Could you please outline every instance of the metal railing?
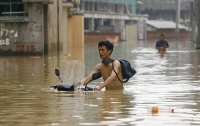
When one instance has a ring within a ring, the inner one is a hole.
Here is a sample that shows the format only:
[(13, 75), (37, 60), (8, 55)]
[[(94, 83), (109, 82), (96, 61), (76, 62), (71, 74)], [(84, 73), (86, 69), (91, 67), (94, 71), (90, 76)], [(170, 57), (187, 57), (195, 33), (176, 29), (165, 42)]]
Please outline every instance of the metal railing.
[(27, 13), (23, 12), (2, 12), (2, 15), (3, 17), (8, 16), (19, 16), (24, 17), (22, 16), (27, 16)]
[(64, 4), (65, 3), (74, 3), (76, 1), (74, 0), (62, 0)]
[(0, 22), (28, 22), (28, 14), (24, 12), (2, 12), (2, 15), (0, 17)]
[(0, 2), (0, 5), (4, 5), (17, 4), (23, 4), (23, 2)]

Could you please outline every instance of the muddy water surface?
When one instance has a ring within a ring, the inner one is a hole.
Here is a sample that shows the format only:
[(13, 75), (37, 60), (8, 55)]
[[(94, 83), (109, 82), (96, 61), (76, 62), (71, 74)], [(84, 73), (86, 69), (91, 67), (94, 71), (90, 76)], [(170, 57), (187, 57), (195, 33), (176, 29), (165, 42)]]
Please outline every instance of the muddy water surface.
[[(70, 83), (74, 80), (79, 80), (90, 72), (95, 65), (100, 62), (96, 45), (85, 45), (85, 62), (79, 61), (78, 62), (72, 61), (64, 60), (61, 52), (55, 53), (40, 57), (0, 57), (0, 125), (33, 126), (44, 126), (59, 125), (63, 126), (86, 125), (122, 125), (145, 126), (153, 125), (156, 126), (179, 126), (200, 125), (200, 65), (200, 52), (195, 49), (195, 44), (188, 42), (178, 42), (178, 49), (175, 42), (170, 42), (170, 47), (165, 54), (160, 54), (154, 49), (155, 43), (143, 43), (123, 43), (115, 45), (112, 57), (116, 59), (128, 59), (132, 65), (138, 72), (128, 83), (124, 84), (125, 89), (121, 91), (83, 92), (58, 92), (49, 88), (49, 86), (55, 85), (60, 82), (54, 73), (56, 67), (61, 68), (61, 78)], [(159, 113), (153, 113), (150, 111), (152, 106), (159, 106)], [(101, 84), (102, 78), (96, 81), (91, 82), (90, 86), (95, 86)], [(174, 114), (168, 109), (173, 108)]]

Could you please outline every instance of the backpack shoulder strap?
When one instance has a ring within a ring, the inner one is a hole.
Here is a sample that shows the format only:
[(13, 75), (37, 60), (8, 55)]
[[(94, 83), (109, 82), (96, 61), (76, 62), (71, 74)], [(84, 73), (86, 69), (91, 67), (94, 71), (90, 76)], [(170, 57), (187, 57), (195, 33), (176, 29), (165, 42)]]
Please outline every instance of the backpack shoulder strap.
[(112, 68), (116, 75), (118, 79), (121, 83), (125, 83), (128, 82), (129, 78), (124, 81), (121, 80), (118, 75), (114, 68), (114, 62), (112, 62)]

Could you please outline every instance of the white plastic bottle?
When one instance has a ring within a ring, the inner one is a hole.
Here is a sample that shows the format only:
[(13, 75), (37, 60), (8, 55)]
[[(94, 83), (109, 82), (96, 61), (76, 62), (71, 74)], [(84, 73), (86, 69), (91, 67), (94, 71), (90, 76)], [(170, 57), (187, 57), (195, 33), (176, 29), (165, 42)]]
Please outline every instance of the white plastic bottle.
[(151, 105), (153, 106), (148, 106), (148, 111), (154, 114), (162, 112), (167, 112), (174, 113), (174, 108), (170, 107), (159, 106), (157, 105)]

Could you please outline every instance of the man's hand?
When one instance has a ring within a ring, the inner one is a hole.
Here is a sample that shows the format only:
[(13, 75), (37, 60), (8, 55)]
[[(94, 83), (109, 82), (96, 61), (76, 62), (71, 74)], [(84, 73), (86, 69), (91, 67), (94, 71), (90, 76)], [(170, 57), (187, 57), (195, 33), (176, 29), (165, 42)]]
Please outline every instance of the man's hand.
[(168, 46), (164, 46), (165, 49), (169, 47)]
[(83, 83), (83, 81), (78, 81), (80, 82), (77, 81), (75, 82), (73, 82), (74, 87), (83, 86), (84, 86)]
[(102, 88), (100, 87), (96, 87), (95, 86), (94, 91), (101, 91)]
[(166, 48), (164, 47), (160, 47), (161, 50), (164, 50)]
[(162, 47), (156, 47), (157, 50), (164, 50), (166, 48)]
[(81, 85), (78, 85), (81, 83), (76, 81), (74, 82), (73, 83), (73, 84), (75, 88)]

